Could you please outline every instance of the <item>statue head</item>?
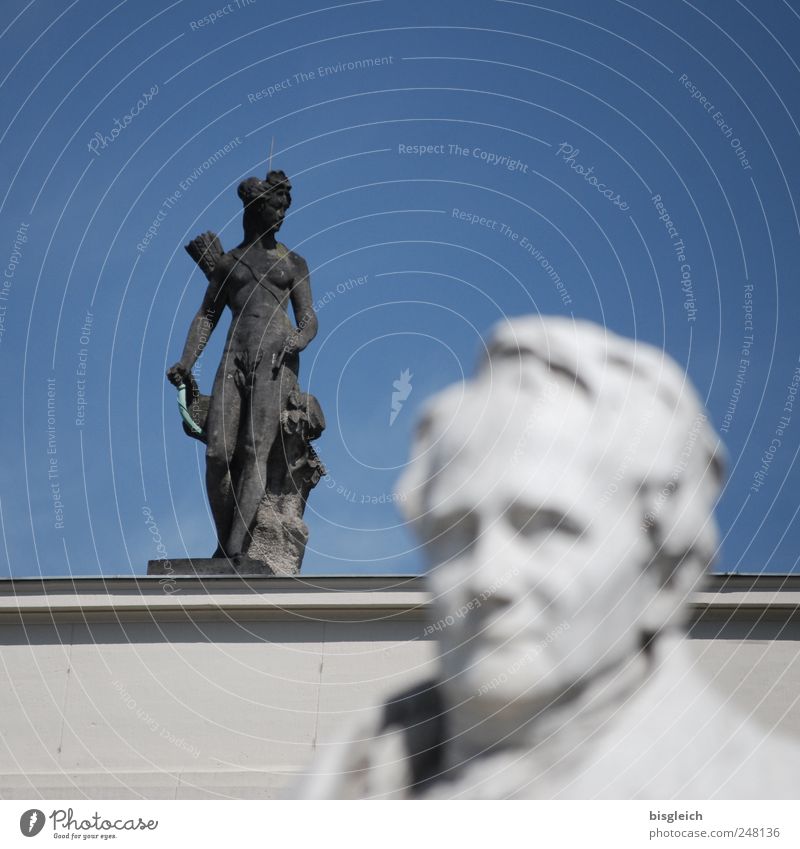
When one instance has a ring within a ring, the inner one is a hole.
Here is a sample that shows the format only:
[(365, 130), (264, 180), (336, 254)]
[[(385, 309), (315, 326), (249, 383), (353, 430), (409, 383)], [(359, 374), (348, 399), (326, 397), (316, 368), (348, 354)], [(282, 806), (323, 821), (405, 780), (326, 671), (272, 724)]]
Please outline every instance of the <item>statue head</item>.
[(684, 371), (661, 350), (618, 336), (594, 324), (559, 318), (526, 317), (500, 323), (491, 335), (475, 377), (432, 398), (422, 415), (409, 466), (398, 486), (405, 513), (419, 537), (428, 557), (433, 622), (439, 639), (443, 681), (460, 698), (484, 697), (489, 705), (521, 698), (550, 701), (583, 680), (627, 662), (665, 631), (682, 627), (689, 595), (716, 554), (718, 539), (713, 514), (723, 470), (721, 446)]
[(291, 203), (291, 183), (283, 171), (272, 170), (267, 175), (265, 180), (255, 177), (248, 178), (239, 184), (238, 194), (244, 205), (243, 222), (246, 241), (252, 241), (268, 233), (276, 233), (280, 228), (286, 213)]

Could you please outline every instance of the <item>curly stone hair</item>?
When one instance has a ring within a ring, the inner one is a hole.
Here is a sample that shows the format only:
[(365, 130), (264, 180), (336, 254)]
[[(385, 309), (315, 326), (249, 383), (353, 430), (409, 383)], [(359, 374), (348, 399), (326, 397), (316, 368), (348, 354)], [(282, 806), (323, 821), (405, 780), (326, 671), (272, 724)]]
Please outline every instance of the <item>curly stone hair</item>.
[(281, 204), (287, 208), (291, 203), (291, 184), (286, 174), (281, 170), (271, 170), (263, 181), (257, 177), (250, 177), (241, 182), (238, 187), (238, 194), (246, 208), (259, 199), (266, 199), (272, 202), (280, 198)]

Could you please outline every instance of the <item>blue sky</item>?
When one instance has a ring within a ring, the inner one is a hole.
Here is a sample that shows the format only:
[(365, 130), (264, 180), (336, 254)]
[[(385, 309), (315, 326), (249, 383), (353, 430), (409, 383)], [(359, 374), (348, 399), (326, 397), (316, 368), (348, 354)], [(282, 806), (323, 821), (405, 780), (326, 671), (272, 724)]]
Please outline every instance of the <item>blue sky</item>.
[[(280, 238), (308, 258), (321, 332), (302, 357), (302, 382), (323, 404), (329, 427), (317, 446), (331, 474), (310, 497), (305, 573), (417, 572), (423, 563), (389, 496), (407, 455), (415, 414), (428, 396), (472, 370), (482, 334), (499, 318), (538, 311), (587, 318), (665, 348), (688, 369), (729, 449), (731, 473), (717, 511), (724, 535), (720, 571), (796, 571), (800, 404), (794, 405), (800, 353), (800, 224), (798, 220), (800, 8), (797, 3), (579, 2), (445, 2), (269, 3), (51, 2), (7, 0), (0, 25), (3, 104), (0, 227), (0, 368), (3, 380), (0, 575), (141, 574), (158, 551), (150, 531), (155, 525), (169, 557), (209, 555), (215, 544), (204, 495), (202, 446), (184, 437), (164, 369), (177, 359), (204, 282), (181, 246), (200, 231), (215, 229), (228, 249), (241, 239), (238, 181), (266, 170), (268, 156), (294, 180), (294, 203)], [(200, 364), (198, 380), (208, 392), (225, 335), (220, 325)], [(390, 426), (392, 384), (408, 368), (411, 394)]]

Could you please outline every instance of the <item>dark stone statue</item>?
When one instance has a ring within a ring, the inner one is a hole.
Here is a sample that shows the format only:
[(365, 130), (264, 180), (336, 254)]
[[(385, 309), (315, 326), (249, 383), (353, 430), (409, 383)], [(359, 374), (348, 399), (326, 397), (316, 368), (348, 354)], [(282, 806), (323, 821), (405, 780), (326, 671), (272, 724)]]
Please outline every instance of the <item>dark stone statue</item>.
[[(310, 442), (326, 427), (317, 399), (299, 389), (299, 355), (314, 338), (318, 329), (306, 260), (275, 239), (291, 201), (291, 185), (283, 171), (270, 171), (265, 180), (251, 176), (240, 184), (237, 191), (244, 205), (243, 220), (244, 238), (239, 246), (225, 253), (216, 234), (207, 232), (192, 240), (185, 248), (209, 280), (204, 299), (190, 326), (182, 356), (166, 373), (170, 382), (186, 390), (186, 409), (194, 426), (183, 425), (188, 434), (206, 442), (206, 486), (219, 543), (213, 557), (230, 563), (236, 572), (298, 573), (309, 534), (303, 518), (307, 496), (325, 471)], [(211, 396), (201, 395), (190, 371), (227, 306), (233, 316)], [(290, 302), (295, 323), (288, 316)]]

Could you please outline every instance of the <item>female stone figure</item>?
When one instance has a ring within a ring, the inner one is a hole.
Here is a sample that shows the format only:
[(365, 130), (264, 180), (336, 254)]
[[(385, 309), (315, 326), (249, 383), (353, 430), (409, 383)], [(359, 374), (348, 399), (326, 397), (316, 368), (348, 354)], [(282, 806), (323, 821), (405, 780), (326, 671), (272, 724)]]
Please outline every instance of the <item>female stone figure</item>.
[[(306, 498), (324, 470), (308, 441), (317, 437), (325, 426), (317, 400), (298, 389), (299, 355), (316, 335), (318, 324), (313, 307), (308, 268), (305, 259), (275, 240), (291, 200), (291, 184), (283, 171), (270, 171), (265, 180), (249, 177), (237, 187), (244, 206), (243, 218), (244, 238), (239, 246), (225, 253), (215, 233), (206, 232), (185, 247), (207, 277), (208, 288), (190, 327), (181, 359), (166, 372), (170, 383), (189, 386), (195, 419), (206, 414), (201, 438), (206, 442), (206, 486), (219, 540), (214, 557), (228, 557), (239, 565), (248, 559), (262, 560), (276, 572), (298, 572), (308, 533), (302, 518)], [(210, 399), (198, 395), (190, 372), (227, 305), (233, 316)], [(289, 316), (289, 303), (294, 313), (294, 325)]]

